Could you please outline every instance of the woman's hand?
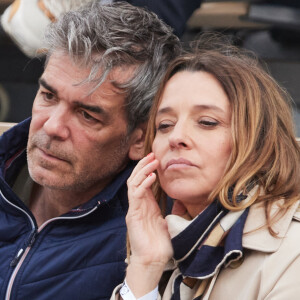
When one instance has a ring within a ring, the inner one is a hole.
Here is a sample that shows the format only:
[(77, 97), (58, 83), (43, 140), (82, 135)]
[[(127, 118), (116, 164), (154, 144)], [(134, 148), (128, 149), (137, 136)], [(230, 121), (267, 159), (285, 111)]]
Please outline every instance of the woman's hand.
[(126, 280), (130, 288), (136, 297), (140, 297), (154, 289), (158, 283), (168, 260), (172, 257), (173, 251), (167, 226), (166, 220), (162, 217), (160, 209), (152, 192), (151, 187), (157, 178), (154, 172), (157, 168), (159, 163), (152, 152), (139, 162), (127, 182), (128, 186), (129, 209), (126, 218), (128, 233), (131, 249), (131, 255), (129, 264), (127, 271)]

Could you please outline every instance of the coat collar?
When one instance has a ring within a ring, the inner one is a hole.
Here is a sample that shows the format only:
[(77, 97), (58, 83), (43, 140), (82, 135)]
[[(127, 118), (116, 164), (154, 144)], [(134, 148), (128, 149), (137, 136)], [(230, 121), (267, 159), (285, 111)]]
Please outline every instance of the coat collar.
[[(243, 234), (242, 244), (244, 248), (265, 252), (273, 252), (277, 251), (281, 244), (283, 239), (286, 235), (289, 227), (292, 220), (300, 221), (300, 200), (297, 200), (287, 211), (284, 216), (273, 225), (273, 229), (278, 235), (277, 237), (273, 237), (269, 232), (268, 228), (262, 226), (266, 223), (265, 210), (262, 203), (253, 204), (250, 208), (245, 224)], [(170, 215), (166, 217), (171, 238), (177, 235), (191, 224), (195, 220), (186, 220), (179, 216), (174, 215)], [(283, 203), (279, 201), (279, 203), (274, 205), (271, 211), (272, 215), (277, 213), (279, 209), (281, 209), (279, 205)]]
[[(273, 237), (269, 232), (268, 228), (262, 227), (266, 222), (265, 210), (262, 203), (253, 204), (250, 208), (248, 216), (245, 225), (244, 229), (244, 233), (242, 243), (243, 247), (246, 248), (263, 252), (273, 252), (277, 251), (281, 244), (283, 239), (286, 235), (289, 227), (293, 219), (299, 221), (300, 221), (300, 217), (299, 200), (289, 208), (283, 217), (276, 221), (272, 228), (277, 233), (278, 233), (277, 237)], [(271, 215), (275, 214), (281, 209), (279, 205), (284, 203), (280, 201), (276, 205), (275, 203), (271, 210)]]

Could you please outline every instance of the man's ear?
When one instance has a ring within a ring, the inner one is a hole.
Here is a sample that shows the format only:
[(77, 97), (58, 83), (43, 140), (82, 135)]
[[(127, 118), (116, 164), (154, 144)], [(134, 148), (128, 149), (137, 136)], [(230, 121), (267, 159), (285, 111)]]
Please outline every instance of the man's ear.
[(142, 123), (136, 128), (134, 130), (131, 135), (130, 140), (131, 138), (131, 144), (129, 150), (129, 158), (132, 160), (139, 160), (143, 158), (144, 156), (145, 132), (146, 134), (147, 123)]

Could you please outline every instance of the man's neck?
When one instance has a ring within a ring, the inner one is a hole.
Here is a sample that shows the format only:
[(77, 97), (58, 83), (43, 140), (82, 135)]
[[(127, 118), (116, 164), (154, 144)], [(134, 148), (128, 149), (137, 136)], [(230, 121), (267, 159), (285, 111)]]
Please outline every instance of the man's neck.
[(31, 195), (29, 207), (33, 214), (37, 222), (38, 227), (48, 220), (62, 215), (68, 212), (73, 208), (88, 201), (92, 197), (88, 197), (86, 193), (82, 193), (50, 189), (39, 185), (38, 184), (34, 184)]

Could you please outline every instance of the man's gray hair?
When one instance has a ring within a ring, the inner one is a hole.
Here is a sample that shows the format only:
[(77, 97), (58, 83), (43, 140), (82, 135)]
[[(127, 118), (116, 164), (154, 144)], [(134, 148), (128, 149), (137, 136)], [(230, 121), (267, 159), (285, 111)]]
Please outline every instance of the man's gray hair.
[(69, 55), (73, 61), (83, 67), (91, 68), (90, 76), (84, 82), (94, 82), (96, 88), (102, 84), (111, 70), (117, 67), (127, 68), (134, 66), (133, 76), (125, 83), (114, 82), (114, 85), (124, 90), (126, 97), (125, 103), (128, 120), (128, 131), (131, 132), (138, 124), (147, 121), (150, 107), (168, 63), (181, 51), (180, 41), (173, 33), (171, 28), (162, 21), (153, 13), (145, 9), (136, 7), (124, 2), (117, 2), (110, 4), (103, 4), (96, 1), (75, 11), (69, 11), (48, 27), (45, 36), (45, 40), (47, 47), (47, 62), (53, 52), (62, 51)]

